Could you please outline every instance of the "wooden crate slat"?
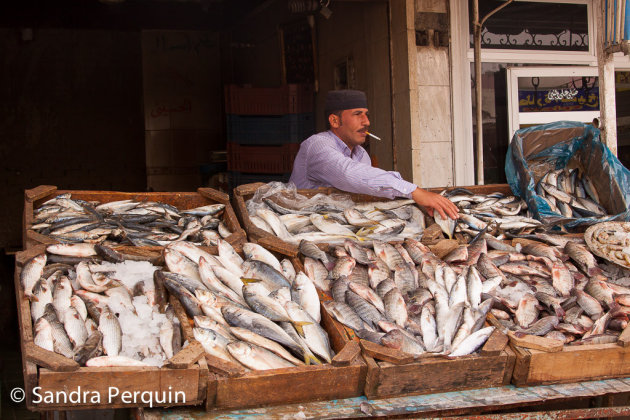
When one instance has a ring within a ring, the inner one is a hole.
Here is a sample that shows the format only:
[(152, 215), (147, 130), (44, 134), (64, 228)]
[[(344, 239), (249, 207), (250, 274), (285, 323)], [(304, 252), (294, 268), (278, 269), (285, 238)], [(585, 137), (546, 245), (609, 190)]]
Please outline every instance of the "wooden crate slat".
[[(73, 371), (56, 371), (38, 366), (31, 360), (38, 360), (40, 355), (47, 351), (37, 348), (33, 342), (33, 328), (29, 302), (24, 296), (20, 282), (20, 274), (23, 266), (30, 258), (45, 251), (45, 245), (39, 244), (27, 250), (17, 253), (14, 278), (20, 337), (27, 409), (38, 411), (80, 409), (92, 408), (97, 409), (126, 408), (150, 406), (138, 398), (132, 403), (123, 402), (121, 398), (123, 391), (136, 392), (147, 391), (157, 395), (161, 400), (163, 395), (175, 397), (175, 392), (180, 391), (184, 393), (186, 401), (177, 403), (154, 404), (154, 406), (193, 405), (202, 404), (207, 392), (207, 366), (198, 362), (187, 368), (177, 369), (150, 367), (80, 367)], [(56, 400), (52, 403), (46, 403), (45, 399), (39, 405), (33, 402), (33, 391), (34, 387), (41, 387), (39, 394), (44, 398), (48, 390), (54, 394), (61, 391), (67, 394), (74, 391), (88, 392), (87, 399), (81, 398), (83, 403), (65, 402)], [(120, 390), (120, 395), (110, 401), (109, 394), (109, 386)], [(68, 367), (75, 362), (66, 358)], [(65, 357), (55, 354), (57, 360)], [(55, 367), (59, 370), (58, 366), (53, 363), (51, 367)], [(99, 402), (92, 402), (98, 398)], [(67, 368), (61, 365), (62, 370)]]

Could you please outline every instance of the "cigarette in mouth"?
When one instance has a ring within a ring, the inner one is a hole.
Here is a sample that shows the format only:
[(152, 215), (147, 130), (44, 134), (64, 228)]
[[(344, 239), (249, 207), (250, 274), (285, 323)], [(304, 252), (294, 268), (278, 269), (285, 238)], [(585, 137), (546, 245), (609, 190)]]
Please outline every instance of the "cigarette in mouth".
[(381, 141), (382, 139), (379, 137), (371, 133), (366, 131), (366, 134), (376, 139), (377, 140)]

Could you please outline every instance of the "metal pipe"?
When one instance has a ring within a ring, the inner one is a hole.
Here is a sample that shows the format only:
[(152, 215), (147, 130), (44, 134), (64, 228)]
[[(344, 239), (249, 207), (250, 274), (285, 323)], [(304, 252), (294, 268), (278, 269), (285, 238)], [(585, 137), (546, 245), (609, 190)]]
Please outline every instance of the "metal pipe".
[(481, 33), (483, 25), (491, 16), (513, 2), (515, 0), (510, 0), (488, 13), (480, 22), (479, 20), (479, 0), (473, 0), (473, 18), (474, 54), (475, 82), (476, 125), (477, 130), (476, 137), (476, 155), (477, 185), (484, 185), (483, 148), (483, 130), (482, 107), (482, 81), (481, 58)]

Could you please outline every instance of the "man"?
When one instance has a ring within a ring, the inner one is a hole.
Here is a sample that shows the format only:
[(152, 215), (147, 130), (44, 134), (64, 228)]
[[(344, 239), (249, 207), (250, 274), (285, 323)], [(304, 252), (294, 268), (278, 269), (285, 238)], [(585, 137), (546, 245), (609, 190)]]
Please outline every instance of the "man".
[(370, 157), (362, 145), (366, 140), (369, 122), (366, 96), (364, 92), (353, 90), (328, 91), (325, 104), (325, 112), (329, 125), (329, 130), (314, 135), (303, 141), (294, 162), (293, 171), (290, 179), (298, 188), (309, 189), (331, 186), (344, 191), (389, 198), (404, 197), (411, 198), (419, 205), (424, 206), (432, 217), (435, 210), (444, 218), (449, 217), (453, 219), (457, 218), (458, 209), (451, 201), (441, 195), (430, 192), (402, 179), (399, 173), (372, 167)]

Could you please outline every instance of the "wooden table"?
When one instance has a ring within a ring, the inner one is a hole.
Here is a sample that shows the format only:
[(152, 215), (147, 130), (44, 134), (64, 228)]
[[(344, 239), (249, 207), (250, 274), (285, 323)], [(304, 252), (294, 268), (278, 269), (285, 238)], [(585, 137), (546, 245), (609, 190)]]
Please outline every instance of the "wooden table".
[(522, 419), (547, 418), (554, 419), (630, 416), (630, 378), (623, 378), (567, 384), (548, 385), (517, 388), (511, 385), (501, 387), (434, 394), (369, 400), (365, 397), (250, 409), (206, 412), (195, 408), (162, 409), (144, 410), (138, 417), (152, 420), (156, 419), (175, 420), (192, 418), (200, 419), (275, 418), (343, 418), (366, 417), (362, 409), (373, 416), (438, 417), (443, 418), (466, 415), (466, 418), (491, 419)]

